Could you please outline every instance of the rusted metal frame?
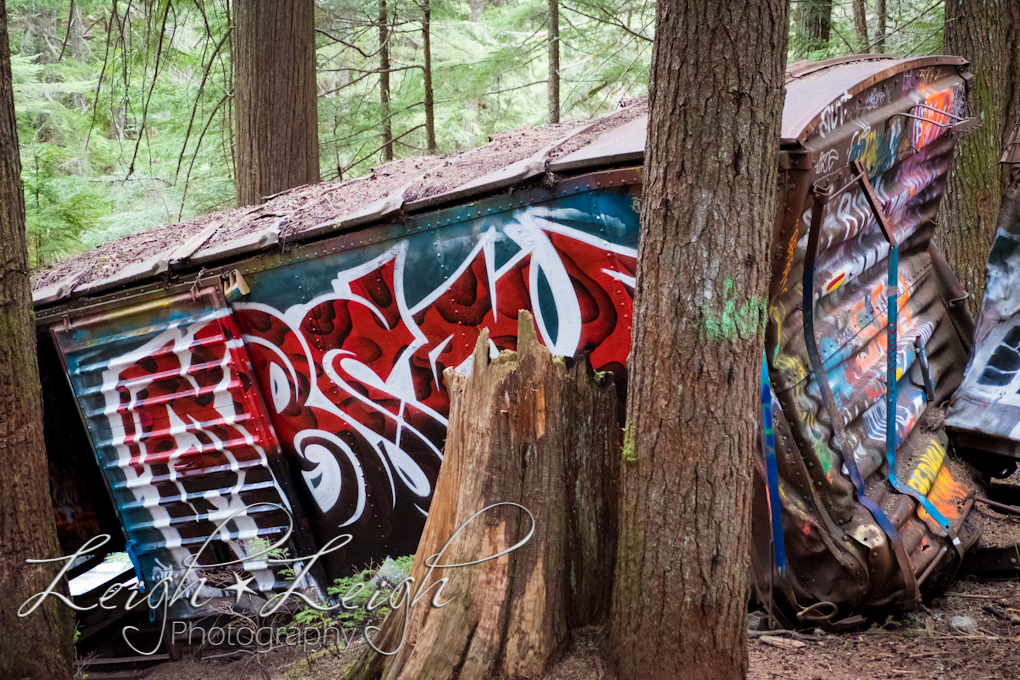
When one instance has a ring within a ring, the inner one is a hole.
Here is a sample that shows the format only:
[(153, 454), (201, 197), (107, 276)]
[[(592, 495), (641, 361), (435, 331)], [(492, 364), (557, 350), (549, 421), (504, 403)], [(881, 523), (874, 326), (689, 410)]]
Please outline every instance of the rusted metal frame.
[[(955, 121), (951, 123), (943, 123), (928, 117), (906, 112), (897, 112), (890, 115), (889, 119), (900, 116), (931, 124), (946, 130), (951, 134), (965, 134), (970, 132), (979, 127), (980, 123), (974, 118), (961, 117), (946, 111), (924, 104), (917, 103), (908, 110), (912, 111), (917, 108), (922, 108), (947, 117)], [(911, 143), (911, 148), (917, 151)]]
[(857, 179), (860, 183), (862, 190), (871, 209), (887, 242), (889, 243), (891, 248), (896, 245), (894, 235), (885, 215), (885, 211), (878, 205), (878, 201), (868, 177), (864, 166), (859, 159), (854, 161), (854, 166), (858, 174)]
[(936, 555), (918, 578), (918, 586), (922, 585), (927, 579), (948, 552), (948, 546), (942, 546), (938, 554)]
[(890, 540), (904, 581), (907, 603), (916, 604), (920, 599), (920, 590), (899, 532), (880, 506), (866, 496), (864, 482), (850, 448), (846, 444), (846, 437), (841, 417), (835, 403), (814, 334), (813, 321), (814, 302), (813, 298), (815, 262), (825, 209), (830, 197), (828, 189), (814, 185), (812, 189), (814, 202), (803, 271), (803, 323), (807, 354), (834, 433), (835, 442), (854, 485), (858, 501), (871, 513), (876, 522)]
[[(900, 116), (917, 120), (931, 124), (944, 129), (953, 128), (961, 123), (948, 124), (946, 123), (941, 123), (932, 119), (905, 112), (898, 112), (890, 115), (889, 118)], [(938, 112), (948, 116), (949, 114), (936, 109)]]
[(98, 311), (94, 313), (69, 322), (69, 330), (77, 330), (138, 314), (153, 311), (171, 306), (175, 303), (186, 300), (195, 301), (200, 297), (210, 297), (215, 301), (214, 286), (200, 286), (198, 278), (194, 283), (189, 286), (187, 291), (168, 296), (161, 297), (142, 304), (125, 306), (115, 310), (107, 311)]
[[(950, 521), (921, 493), (901, 482), (897, 476), (895, 455), (896, 447), (897, 373), (898, 275), (899, 247), (884, 211), (878, 204), (878, 200), (871, 185), (864, 167), (860, 160), (854, 160), (854, 166), (857, 171), (862, 191), (890, 247), (887, 286), (887, 347), (886, 406), (887, 411), (886, 434), (886, 460), (888, 467), (888, 478), (893, 488), (917, 501), (925, 510), (945, 531), (962, 561), (963, 546)], [(922, 363), (927, 396), (931, 392), (931, 383), (927, 368), (927, 356)]]
[[(960, 57), (936, 56), (895, 61), (891, 66), (860, 81), (845, 91), (850, 97), (855, 97), (876, 84), (890, 79), (905, 72), (930, 66), (951, 68), (955, 66), (957, 70), (957, 75), (967, 81), (966, 73), (960, 73), (960, 69), (966, 67), (970, 62)], [(817, 130), (822, 116), (821, 106), (818, 113), (800, 129), (795, 138), (783, 138), (783, 142), (799, 142), (804, 143), (811, 134)], [(795, 81), (787, 80), (787, 85)], [(944, 77), (951, 77), (950, 73)]]
[(1020, 515), (1020, 507), (1000, 503), (978, 496), (974, 496), (974, 500), (995, 509), (1009, 514)]
[[(971, 119), (965, 117), (959, 116), (926, 104), (918, 103), (912, 108), (923, 108), (955, 120), (958, 122), (964, 122)], [(928, 120), (928, 122), (933, 122), (935, 121)]]

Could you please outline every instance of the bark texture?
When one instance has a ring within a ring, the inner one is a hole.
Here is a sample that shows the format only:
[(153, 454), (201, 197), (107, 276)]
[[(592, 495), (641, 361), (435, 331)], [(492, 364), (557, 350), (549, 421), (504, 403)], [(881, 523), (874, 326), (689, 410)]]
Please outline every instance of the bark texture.
[(379, 12), (378, 17), (380, 52), (380, 115), (383, 161), (393, 161), (393, 138), (390, 105), (390, 77), (389, 16), (386, 0), (379, 0)]
[(30, 615), (20, 619), (16, 612), (31, 596), (44, 591), (59, 569), (57, 564), (27, 565), (26, 558), (44, 559), (61, 557), (49, 488), (48, 466), (43, 437), (42, 400), (38, 369), (25, 229), (25, 208), (14, 105), (6, 5), (0, 2), (0, 398), (2, 402), (0, 424), (0, 610), (0, 678), (39, 678), (48, 680), (70, 678), (73, 654), (73, 620), (70, 610), (51, 597)]
[[(505, 352), (490, 362), (487, 330), (479, 338), (469, 379), (448, 370), (444, 375), (452, 399), (444, 462), (411, 573), (417, 584), (426, 577), (426, 558), (439, 553), (457, 528), (482, 509), (496, 503), (516, 502), (534, 515), (534, 534), (526, 544), (505, 556), (481, 564), (433, 572), (426, 585), (448, 576), (440, 601), (453, 600), (438, 610), (429, 606), (432, 592), (411, 610), (406, 639), (395, 657), (366, 654), (352, 677), (397, 679), (540, 678), (554, 655), (568, 642), (572, 628), (603, 622), (608, 618), (615, 547), (620, 441), (617, 396), (611, 375), (594, 373), (585, 358), (573, 363), (554, 357), (538, 342), (531, 315), (521, 312), (517, 352)], [(514, 506), (495, 507), (468, 524), (441, 558), (440, 564), (460, 564), (499, 554), (523, 540), (532, 526), (527, 514)], [(378, 636), (377, 646), (389, 652), (399, 645), (403, 611), (391, 613)]]
[(885, 39), (887, 27), (887, 11), (886, 0), (876, 0), (875, 10), (876, 14), (876, 32), (875, 43), (873, 51), (880, 53), (884, 51), (885, 47)]
[(994, 0), (962, 0), (947, 3), (945, 14), (944, 53), (965, 56), (971, 63), (972, 79), (967, 99), (967, 114), (981, 118), (981, 128), (959, 140), (955, 160), (941, 204), (936, 235), (937, 243), (965, 289), (970, 292), (971, 311), (976, 314), (980, 309), (984, 289), (986, 261), (994, 236), (1005, 177), (999, 166), (1003, 142), (1014, 121), (1009, 118), (1015, 85), (1017, 54), (1008, 52), (1011, 36), (1015, 35), (1019, 0), (1006, 0), (1006, 6)]
[(483, 0), (469, 0), (469, 21), (474, 23), (480, 21), (482, 17), (484, 8), (484, 4)]
[(548, 0), (548, 19), (549, 23), (548, 38), (548, 112), (549, 123), (560, 123), (560, 62), (559, 19), (559, 0)]
[(234, 55), (237, 168), (236, 177), (239, 205), (258, 205), (266, 197), (293, 187), (319, 182), (319, 162), (314, 20), (314, 0), (247, 0), (234, 4), (235, 16), (233, 39)]
[(863, 53), (868, 51), (869, 43), (868, 31), (865, 5), (863, 0), (852, 0), (852, 7), (854, 19), (855, 32), (857, 37), (858, 51)]
[(649, 116), (624, 447), (617, 564), (613, 598), (611, 650), (621, 680), (688, 678), (728, 679), (745, 677), (751, 486), (766, 313), (770, 247), (776, 212), (780, 118), (783, 104), (789, 4), (781, 0), (739, 1), (663, 0), (659, 2), (651, 68)]

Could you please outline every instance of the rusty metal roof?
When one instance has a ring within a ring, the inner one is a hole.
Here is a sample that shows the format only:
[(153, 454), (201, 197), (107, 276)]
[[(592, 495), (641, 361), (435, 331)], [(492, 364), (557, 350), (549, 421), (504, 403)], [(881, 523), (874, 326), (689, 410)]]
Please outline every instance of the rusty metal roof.
[(788, 73), (786, 103), (784, 107), (781, 134), (784, 143), (802, 143), (817, 130), (828, 108), (831, 112), (840, 100), (847, 99), (876, 83), (907, 70), (945, 64), (963, 66), (969, 63), (961, 57), (942, 56), (908, 59), (894, 59), (881, 55), (863, 55), (855, 58), (843, 58), (817, 64), (815, 68)]
[[(508, 190), (548, 173), (575, 174), (610, 167), (642, 163), (647, 122), (647, 101), (641, 98), (596, 121), (524, 128), (493, 135), (491, 143), (465, 153), (406, 158), (375, 168), (370, 176), (342, 182), (299, 187), (271, 198), (266, 203), (198, 217), (183, 223), (161, 227), (110, 242), (55, 264), (33, 276), (36, 308), (75, 298), (91, 296), (266, 251), (290, 243), (311, 240), (381, 222), (396, 215), (423, 212)], [(966, 65), (958, 56), (895, 60), (883, 55), (865, 55), (806, 64), (797, 62), (787, 71), (787, 93), (782, 124), (783, 144), (802, 144), (818, 127), (828, 107), (878, 81), (906, 70), (938, 64)]]

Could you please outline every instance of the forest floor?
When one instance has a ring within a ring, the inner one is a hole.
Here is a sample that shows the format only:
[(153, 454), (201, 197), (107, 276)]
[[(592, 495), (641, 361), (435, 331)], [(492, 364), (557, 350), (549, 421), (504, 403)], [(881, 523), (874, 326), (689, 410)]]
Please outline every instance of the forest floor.
[[(817, 629), (774, 633), (749, 632), (749, 680), (876, 680), (922, 678), (926, 680), (1020, 680), (1020, 573), (1011, 578), (989, 579), (967, 574), (951, 584), (948, 590), (916, 611), (899, 614), (856, 631), (832, 634)], [(109, 672), (106, 667), (86, 666), (79, 671), (94, 680), (337, 680), (366, 647), (359, 633), (347, 649), (303, 650), (299, 647), (279, 647), (265, 654), (239, 653), (211, 658), (222, 649), (196, 649), (186, 652), (183, 660)], [(604, 630), (590, 627), (577, 632), (567, 649), (541, 680), (617, 680), (604, 658), (606, 639)], [(978, 503), (973, 516), (982, 526), (980, 549), (1020, 545), (1020, 516), (1000, 513)], [(1020, 470), (1012, 476), (981, 489), (983, 494), (1020, 507)], [(950, 622), (957, 615), (971, 618), (977, 629), (967, 634), (951, 629)]]
[[(808, 631), (797, 637), (782, 637), (782, 642), (756, 635), (749, 639), (749, 680), (797, 679), (802, 680), (884, 680), (892, 678), (939, 680), (1020, 680), (1020, 624), (998, 619), (985, 608), (993, 605), (1001, 610), (1020, 609), (1020, 579), (988, 581), (968, 577), (953, 584), (945, 595), (935, 598), (922, 610), (887, 619), (883, 626), (875, 624), (869, 629), (837, 634)], [(86, 668), (89, 680), (247, 680), (321, 680), (341, 678), (347, 665), (360, 653), (364, 643), (356, 643), (339, 654), (324, 649), (307, 655), (298, 648), (283, 648), (266, 654), (203, 660), (190, 657), (178, 662), (167, 662), (144, 669), (102, 672)], [(615, 680), (615, 676), (598, 653), (603, 643), (602, 631), (591, 629), (582, 631), (542, 680)], [(950, 630), (952, 616), (968, 616), (977, 622), (978, 630), (970, 635)]]

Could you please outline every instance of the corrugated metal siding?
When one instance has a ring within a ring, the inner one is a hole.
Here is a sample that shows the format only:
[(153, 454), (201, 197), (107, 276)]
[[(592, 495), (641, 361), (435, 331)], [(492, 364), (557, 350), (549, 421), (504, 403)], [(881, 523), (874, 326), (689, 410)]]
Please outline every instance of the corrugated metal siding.
[[(890, 248), (859, 182), (853, 182), (853, 161), (862, 162), (899, 245), (897, 344), (896, 474), (905, 484), (928, 498), (959, 532), (969, 497), (968, 486), (945, 465), (947, 438), (940, 423), (922, 424), (927, 408), (922, 371), (913, 349), (917, 339), (926, 347), (937, 405), (949, 397), (959, 384), (967, 353), (951, 321), (928, 252), (939, 201), (952, 160), (955, 139), (937, 124), (950, 121), (922, 105), (961, 115), (965, 85), (954, 65), (904, 71), (855, 95), (837, 98), (806, 145), (806, 153), (817, 159), (814, 170), (787, 175), (786, 211), (775, 246), (776, 260), (770, 298), (766, 353), (775, 395), (777, 450), (791, 596), (802, 604), (829, 600), (851, 609), (901, 598), (909, 588), (908, 580), (922, 576), (950, 540), (914, 499), (890, 487), (886, 459), (887, 278)], [(878, 505), (898, 530), (914, 576), (904, 580), (891, 540), (857, 499), (808, 358), (804, 327), (802, 279), (814, 201), (808, 190), (812, 182), (838, 189), (853, 184), (825, 206), (814, 276), (814, 333), (846, 441), (864, 481), (865, 495)]]
[[(129, 306), (52, 329), (64, 360), (99, 463), (125, 529), (149, 582), (185, 572), (184, 559), (199, 550), (209, 535), (216, 536), (202, 554), (201, 565), (237, 559), (254, 552), (254, 538), (276, 542), (289, 525), (285, 511), (261, 503), (289, 508), (289, 503), (270, 466), (269, 456), (278, 456), (279, 446), (264, 412), (238, 330), (218, 287), (209, 287), (151, 303)], [(244, 562), (263, 590), (281, 586), (262, 558)], [(238, 509), (243, 511), (216, 533), (216, 527)]]

